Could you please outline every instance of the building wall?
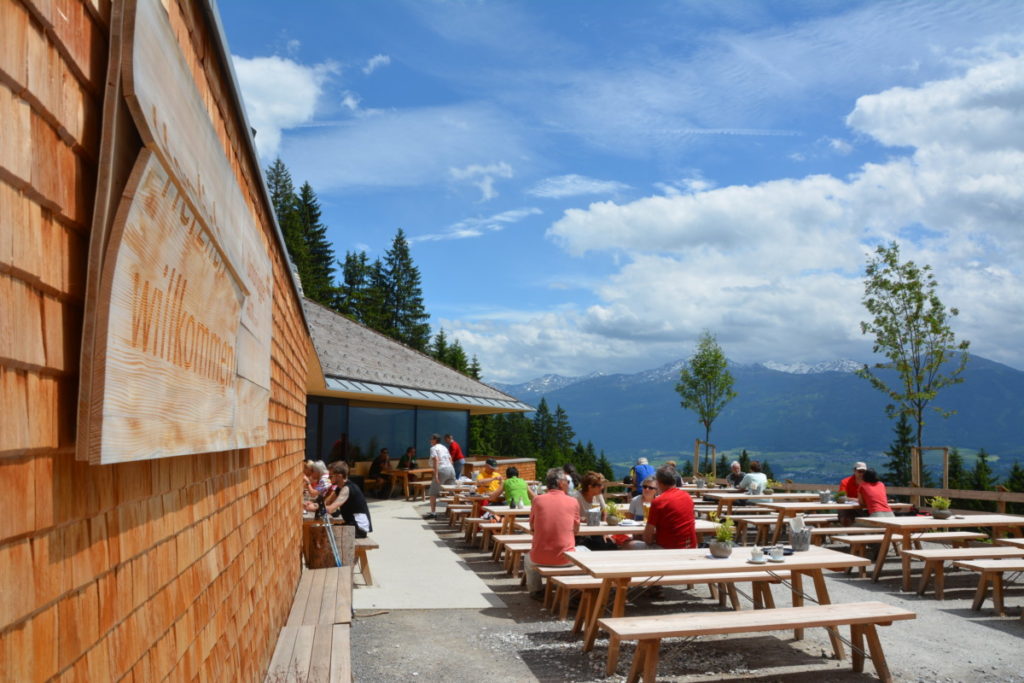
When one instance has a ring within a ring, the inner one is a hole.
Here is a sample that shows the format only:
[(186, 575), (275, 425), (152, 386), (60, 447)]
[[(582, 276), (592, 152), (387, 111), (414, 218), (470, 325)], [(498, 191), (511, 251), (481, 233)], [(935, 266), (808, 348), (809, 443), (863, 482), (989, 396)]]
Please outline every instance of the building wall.
[(250, 680), (261, 678), (290, 605), (299, 572), (300, 527), (294, 515), (303, 447), (307, 335), (289, 278), (261, 203), (251, 161), (238, 141), (240, 133), (204, 23), (189, 0), (167, 0), (175, 29), (239, 180), (273, 257), (275, 280), (269, 443), (265, 447), (97, 467), (74, 460), (76, 401), (90, 222), (98, 158), (110, 6), (108, 0), (0, 0), (0, 533), (0, 680), (23, 681), (48, 679), (104, 681), (130, 677), (137, 681), (209, 679)]

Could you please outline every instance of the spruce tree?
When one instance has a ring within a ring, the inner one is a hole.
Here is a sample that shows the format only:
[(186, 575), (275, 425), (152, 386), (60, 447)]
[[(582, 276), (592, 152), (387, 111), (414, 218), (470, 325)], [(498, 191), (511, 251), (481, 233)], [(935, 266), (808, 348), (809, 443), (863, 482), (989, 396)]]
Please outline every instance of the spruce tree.
[(430, 350), (430, 355), (436, 360), (442, 363), (447, 363), (449, 348), (446, 334), (442, 326), (438, 331), (433, 340)]
[(968, 474), (964, 466), (963, 459), (958, 449), (954, 447), (950, 451), (948, 457), (948, 468), (947, 472), (948, 478), (948, 487), (951, 489), (966, 489), (970, 487), (968, 479)]
[(301, 276), (306, 269), (309, 262), (308, 247), (304, 237), (298, 209), (298, 201), (290, 172), (281, 159), (277, 158), (266, 170), (268, 190), (273, 207), (291, 260), (300, 275), (300, 283), (306, 288)]
[(885, 467), (883, 478), (888, 485), (901, 487), (910, 485), (912, 479), (911, 458), (911, 449), (913, 445), (913, 430), (908, 417), (905, 413), (900, 413), (894, 429), (896, 436), (889, 449), (885, 453), (889, 459)]
[[(613, 469), (603, 450), (602, 450), (597, 460), (597, 466), (596, 470), (605, 476), (604, 477), (610, 481), (615, 479)], [(588, 449), (592, 447), (592, 443), (588, 443)]]
[(481, 380), (482, 376), (482, 369), (478, 359), (475, 353), (472, 357), (469, 367), (469, 376), (476, 380)]
[(334, 271), (335, 256), (333, 247), (326, 237), (327, 228), (321, 221), (321, 211), (318, 199), (309, 183), (305, 182), (301, 187), (295, 203), (298, 224), (305, 244), (306, 262), (299, 270), (304, 292), (307, 297), (327, 306), (335, 304)]
[(386, 304), (383, 332), (414, 349), (425, 351), (430, 341), (430, 331), (427, 322), (429, 316), (426, 312), (422, 293), (420, 272), (413, 262), (408, 243), (403, 230), (399, 229), (390, 248), (385, 255), (386, 293), (385, 300)]
[(555, 439), (555, 446), (557, 450), (563, 453), (568, 453), (572, 448), (573, 441), (575, 438), (575, 433), (571, 426), (567, 412), (558, 404), (553, 417), (553, 427)]
[(749, 468), (750, 458), (748, 453), (746, 449), (743, 449), (738, 460), (741, 467), (741, 471), (745, 473), (749, 472)]
[(365, 308), (371, 277), (371, 268), (365, 251), (346, 252), (344, 263), (338, 262), (342, 274), (341, 283), (335, 293), (336, 299), (334, 308), (339, 312), (357, 321), (365, 323)]
[[(1012, 492), (1024, 492), (1024, 471), (1019, 462), (1015, 461), (1010, 471), (1005, 485), (1008, 490)], [(1008, 511), (1012, 514), (1019, 514), (1024, 513), (1024, 503), (1008, 503)]]
[(464, 374), (469, 374), (469, 364), (468, 359), (458, 339), (454, 339), (449, 346), (446, 361), (445, 361), (448, 366)]
[[(982, 448), (977, 453), (975, 465), (970, 475), (971, 489), (979, 491), (989, 491), (994, 490), (997, 480), (988, 462), (988, 453)], [(994, 501), (973, 501), (972, 509), (992, 511), (995, 509)]]

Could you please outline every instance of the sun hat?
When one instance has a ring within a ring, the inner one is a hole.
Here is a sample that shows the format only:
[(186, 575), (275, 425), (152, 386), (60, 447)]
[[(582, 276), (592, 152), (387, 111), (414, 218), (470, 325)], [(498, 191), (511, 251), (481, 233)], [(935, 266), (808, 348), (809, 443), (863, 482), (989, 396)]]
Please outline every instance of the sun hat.
[(867, 464), (863, 462), (856, 462), (854, 468), (855, 471), (866, 471), (868, 468)]

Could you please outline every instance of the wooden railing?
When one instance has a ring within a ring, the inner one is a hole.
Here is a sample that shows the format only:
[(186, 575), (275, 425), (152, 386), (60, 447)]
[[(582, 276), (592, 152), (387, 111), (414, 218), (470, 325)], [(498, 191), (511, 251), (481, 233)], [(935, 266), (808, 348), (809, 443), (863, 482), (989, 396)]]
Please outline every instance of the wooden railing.
[[(1019, 503), (1024, 504), (1024, 492), (1012, 492), (1000, 487), (993, 491), (958, 489), (886, 486), (887, 493), (891, 496), (909, 496), (914, 506), (920, 506), (923, 499), (937, 496), (952, 499), (962, 500), (995, 501), (998, 513), (1005, 513), (1007, 503)], [(776, 485), (777, 489), (788, 491), (811, 491), (815, 492), (825, 490), (838, 491), (838, 484), (824, 484), (795, 482)], [(724, 479), (719, 481), (724, 484)]]

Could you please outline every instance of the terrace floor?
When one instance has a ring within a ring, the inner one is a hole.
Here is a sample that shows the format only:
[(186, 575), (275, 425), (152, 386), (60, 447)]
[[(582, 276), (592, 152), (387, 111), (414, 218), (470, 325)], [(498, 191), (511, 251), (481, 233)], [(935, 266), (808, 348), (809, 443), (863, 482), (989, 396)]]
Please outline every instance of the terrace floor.
[[(375, 585), (355, 588), (352, 639), (353, 670), (357, 681), (468, 681), (622, 681), (633, 655), (633, 645), (624, 642), (617, 675), (605, 678), (606, 640), (600, 637), (592, 653), (583, 653), (579, 639), (569, 634), (571, 624), (552, 617), (485, 553), (465, 545), (461, 534), (447, 526), (446, 520), (424, 521), (427, 505), (394, 500), (371, 502), (375, 538), (381, 547), (369, 553)], [(997, 617), (987, 601), (979, 613), (970, 609), (978, 574), (961, 571), (947, 573), (945, 601), (900, 591), (899, 563), (892, 559), (878, 584), (839, 572), (826, 575), (833, 603), (879, 600), (915, 611), (919, 618), (879, 629), (880, 636), (894, 679), (910, 681), (1024, 681), (1024, 621), (1018, 617), (1024, 601), (1024, 585), (1007, 587), (1008, 617)], [(657, 678), (667, 681), (858, 681), (877, 680), (869, 663), (864, 674), (851, 673), (848, 661), (830, 660), (831, 647), (823, 629), (814, 629), (800, 642), (784, 634), (706, 637), (687, 642), (670, 640), (663, 643)], [(630, 615), (686, 610), (719, 610), (703, 587), (689, 591), (667, 588), (657, 601), (641, 595), (626, 611)], [(776, 603), (781, 606), (789, 605), (788, 589), (776, 586)]]

